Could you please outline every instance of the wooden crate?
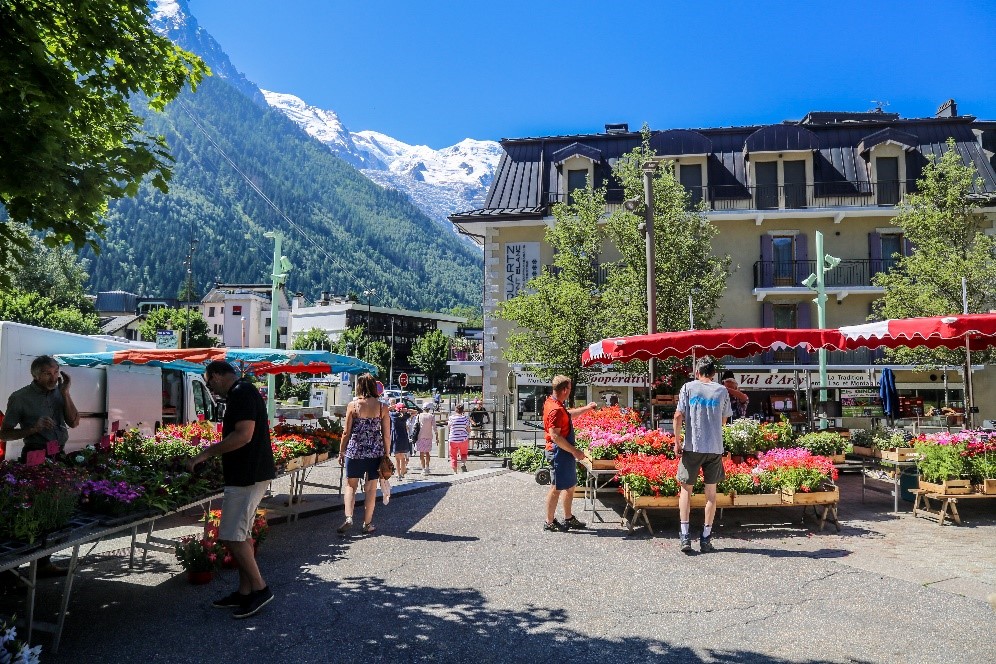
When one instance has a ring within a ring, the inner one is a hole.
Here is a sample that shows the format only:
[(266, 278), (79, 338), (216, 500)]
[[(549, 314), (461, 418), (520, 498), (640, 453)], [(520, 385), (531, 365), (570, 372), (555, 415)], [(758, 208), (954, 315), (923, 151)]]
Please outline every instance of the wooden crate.
[[(627, 493), (626, 498), (632, 505), (636, 509), (645, 509), (664, 508), (677, 509), (679, 506), (679, 496), (648, 496), (634, 497)], [(733, 497), (725, 494), (717, 494), (717, 508), (734, 507)], [(690, 502), (691, 508), (704, 508), (706, 503), (705, 494), (692, 494)]]
[(914, 448), (893, 448), (891, 449), (881, 451), (881, 459), (902, 462), (913, 460)]
[(870, 457), (875, 457), (874, 450), (869, 447), (857, 446), (853, 446), (852, 453), (859, 456)]
[(321, 463), (329, 459), (329, 453), (327, 452), (317, 453), (315, 463)]
[(773, 493), (771, 494), (735, 494), (733, 497), (733, 503), (735, 507), (748, 507), (778, 505), (782, 504), (782, 498), (781, 493)]
[(807, 492), (796, 492), (792, 490), (783, 490), (782, 495), (783, 503), (797, 505), (819, 505), (830, 504), (839, 502), (839, 487), (834, 487), (833, 491)]
[(616, 459), (591, 459), (591, 457), (586, 454), (586, 458), (590, 464), (593, 470), (611, 470), (616, 468)]
[(285, 467), (285, 471), (290, 472), (302, 468), (304, 464), (303, 461), (303, 457), (296, 457), (287, 460)]
[(996, 495), (996, 479), (984, 479), (982, 485), (982, 489), (981, 493), (988, 495)]
[(829, 457), (834, 464), (838, 464), (845, 463), (846, 459), (844, 454), (837, 455), (833, 455)]
[(973, 489), (970, 480), (966, 479), (954, 479), (946, 480), (942, 483), (933, 483), (925, 481), (921, 476), (919, 479), (919, 488), (929, 492), (941, 495), (965, 495), (973, 493)]

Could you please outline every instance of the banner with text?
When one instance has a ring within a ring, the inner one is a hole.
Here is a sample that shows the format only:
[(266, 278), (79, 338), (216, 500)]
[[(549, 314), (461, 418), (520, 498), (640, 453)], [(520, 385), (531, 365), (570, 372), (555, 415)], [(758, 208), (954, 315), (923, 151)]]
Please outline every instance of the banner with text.
[(506, 300), (514, 297), (525, 288), (527, 281), (540, 275), (540, 242), (522, 242), (518, 243), (505, 243), (505, 278), (504, 291)]
[[(742, 390), (793, 390), (797, 387), (801, 390), (808, 389), (810, 379), (814, 387), (820, 387), (820, 376), (814, 373), (810, 376), (801, 372), (797, 375), (793, 373), (743, 372), (734, 372), (734, 376)], [(842, 373), (834, 372), (828, 374), (828, 388), (841, 388), (872, 387), (877, 386), (876, 380), (865, 373)]]

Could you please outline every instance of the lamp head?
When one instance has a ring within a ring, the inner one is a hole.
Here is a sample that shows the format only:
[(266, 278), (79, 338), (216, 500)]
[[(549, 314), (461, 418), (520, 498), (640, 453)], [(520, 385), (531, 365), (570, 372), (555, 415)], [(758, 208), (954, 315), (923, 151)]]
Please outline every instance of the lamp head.
[(633, 212), (639, 207), (642, 202), (640, 198), (632, 198), (624, 201), (624, 208), (628, 211)]
[(824, 259), (826, 266), (825, 270), (830, 270), (837, 267), (840, 263), (841, 259), (833, 256), (825, 255)]
[(289, 272), (293, 268), (291, 261), (285, 256), (281, 256), (280, 261), (280, 269), (285, 273)]
[(801, 282), (802, 284), (808, 288), (812, 289), (816, 286), (818, 279), (817, 274), (811, 274)]

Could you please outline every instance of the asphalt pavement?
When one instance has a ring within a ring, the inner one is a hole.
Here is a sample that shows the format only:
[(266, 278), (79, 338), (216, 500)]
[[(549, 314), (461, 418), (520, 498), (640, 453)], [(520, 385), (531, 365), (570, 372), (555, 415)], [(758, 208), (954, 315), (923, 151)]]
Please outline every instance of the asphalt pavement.
[[(906, 514), (898, 518), (888, 514), (892, 498), (857, 499), (855, 478), (844, 478), (841, 532), (816, 532), (813, 522), (802, 522), (799, 508), (727, 511), (715, 531), (716, 554), (683, 556), (678, 550), (674, 515), (654, 515), (655, 537), (627, 534), (612, 511), (589, 530), (565, 533), (541, 532), (544, 488), (522, 473), (480, 470), (454, 483), (423, 484), (408, 494), (396, 492), (389, 506), (377, 505), (377, 534), (342, 538), (334, 532), (343, 515), (332, 505), (306, 518), (274, 527), (260, 550), (260, 566), (277, 598), (258, 616), (238, 621), (209, 602), (235, 588), (236, 572), (225, 570), (207, 586), (190, 586), (169, 554), (152, 554), (144, 571), (128, 571), (126, 558), (113, 550), (91, 556), (76, 581), (60, 652), (44, 654), (45, 662), (343, 662), (348, 661), (543, 662), (585, 659), (592, 662), (985, 662), (996, 652), (996, 614), (982, 598), (996, 585), (996, 521), (990, 508), (967, 508), (965, 527), (944, 526)], [(39, 596), (39, 610), (51, 610), (58, 601), (59, 583), (47, 581)]]

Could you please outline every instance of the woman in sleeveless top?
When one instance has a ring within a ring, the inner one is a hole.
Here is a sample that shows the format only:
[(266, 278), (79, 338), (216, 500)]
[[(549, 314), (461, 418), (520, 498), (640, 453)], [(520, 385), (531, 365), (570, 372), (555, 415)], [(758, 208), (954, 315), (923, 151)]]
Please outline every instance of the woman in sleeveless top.
[(418, 415), (419, 431), (414, 443), (420, 458), (421, 470), (423, 477), (428, 475), (430, 466), (432, 447), (435, 434), (435, 430), (436, 424), (434, 412), (434, 403), (430, 402), (425, 405), (425, 411)]
[(369, 372), (358, 377), (356, 383), (357, 398), (348, 405), (342, 440), (347, 442), (344, 448), (340, 447), (339, 462), (345, 465), (347, 484), (344, 490), (344, 506), (345, 522), (336, 530), (341, 534), (347, 533), (352, 526), (356, 493), (361, 477), (364, 481), (364, 519), (362, 527), (362, 533), (372, 533), (376, 529), (372, 524), (375, 505), (380, 462), (387, 454), (390, 437), (390, 422), (388, 411), (377, 398), (376, 384)]
[(462, 472), (467, 472), (467, 463), (469, 448), (469, 417), (464, 413), (464, 404), (458, 404), (455, 409), (455, 413), (449, 417), (449, 441), (450, 463), (453, 472), (457, 473), (458, 459), (462, 462), (460, 468)]
[(396, 402), (390, 406), (391, 436), (391, 452), (395, 457), (399, 481), (404, 481), (408, 467), (408, 458), (411, 452), (412, 445), (408, 429), (410, 415), (416, 412), (406, 408), (402, 402)]

